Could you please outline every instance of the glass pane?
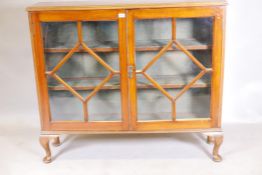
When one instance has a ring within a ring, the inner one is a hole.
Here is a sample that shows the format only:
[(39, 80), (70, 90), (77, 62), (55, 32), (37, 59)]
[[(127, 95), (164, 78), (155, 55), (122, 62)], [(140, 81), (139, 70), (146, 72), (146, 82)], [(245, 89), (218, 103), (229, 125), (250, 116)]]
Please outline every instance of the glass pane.
[[(49, 90), (50, 104), (52, 120), (79, 120), (84, 121), (87, 117), (89, 121), (117, 121), (121, 120), (120, 73), (111, 73), (114, 71), (119, 72), (118, 34), (116, 21), (86, 21), (78, 23), (76, 22), (50, 22), (42, 24), (45, 50), (45, 57), (47, 77)], [(82, 36), (82, 43), (80, 38), (77, 36)]]
[(195, 89), (190, 89), (186, 92), (177, 100), (176, 107), (176, 113), (177, 111), (176, 118), (179, 119), (189, 119), (194, 118), (192, 119), (205, 118), (209, 118), (210, 116), (210, 88), (193, 88)]
[(55, 91), (49, 90), (50, 109), (51, 113), (52, 121), (71, 120), (82, 121), (83, 119), (83, 113), (82, 106), (78, 99), (73, 96), (71, 92), (67, 91)]
[[(138, 107), (138, 120), (168, 120), (189, 118), (206, 118), (210, 117), (210, 89), (212, 61), (212, 52), (211, 48), (212, 40), (212, 18), (174, 19), (152, 19), (136, 20), (135, 24), (136, 52), (137, 81)], [(176, 31), (174, 36), (172, 36), (172, 31)]]
[(116, 89), (114, 90), (102, 90), (98, 92), (96, 96), (93, 97), (89, 104), (89, 121), (120, 121), (121, 119), (121, 101), (120, 90)]
[(144, 20), (137, 20), (135, 24), (136, 25), (135, 27), (136, 33), (135, 31), (136, 37), (136, 44), (139, 48), (140, 44), (143, 46), (148, 46), (148, 44), (152, 44), (158, 46), (158, 45), (162, 45), (168, 41), (170, 38), (171, 40), (171, 19), (148, 19)]
[(157, 89), (155, 89), (152, 85), (151, 88), (146, 88), (151, 85), (149, 81), (141, 75), (137, 75), (138, 88), (137, 91), (137, 100), (138, 116), (138, 120), (170, 120), (172, 115), (171, 114), (171, 104), (169, 100)]
[(87, 22), (83, 22), (83, 30), (87, 32), (82, 33), (84, 34), (83, 35), (84, 42), (88, 44), (90, 48), (94, 48), (96, 50), (100, 50), (114, 48), (116, 51), (118, 47), (118, 25), (116, 21), (98, 21), (100, 22), (94, 21), (89, 21)]
[(76, 22), (50, 22), (46, 23), (42, 23), (42, 32), (44, 43), (44, 47), (47, 48), (72, 48), (76, 43), (78, 41), (77, 36), (77, 29)]

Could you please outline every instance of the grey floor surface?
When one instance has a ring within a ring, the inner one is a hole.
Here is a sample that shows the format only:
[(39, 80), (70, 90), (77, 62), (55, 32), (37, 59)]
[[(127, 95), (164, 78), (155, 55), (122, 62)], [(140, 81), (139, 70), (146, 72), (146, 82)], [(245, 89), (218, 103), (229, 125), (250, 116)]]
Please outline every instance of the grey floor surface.
[(210, 156), (212, 149), (211, 145), (206, 144), (203, 136), (199, 134), (186, 133), (170, 134), (152, 134), (112, 135), (63, 135), (61, 139), (63, 143), (60, 147), (52, 147), (54, 161), (50, 164), (43, 164), (41, 160), (44, 153), (38, 142), (39, 126), (34, 126), (35, 121), (22, 122), (22, 119), (18, 119), (17, 122), (1, 122), (0, 127), (0, 153), (1, 157), (0, 162), (0, 175), (14, 175), (18, 174), (27, 175), (76, 175), (80, 174), (93, 175), (159, 175), (157, 174), (166, 175), (173, 174), (180, 175), (243, 175), (262, 175), (262, 124), (224, 124), (225, 138), (224, 142), (221, 148), (221, 153), (224, 159), (222, 162), (218, 163), (211, 161)]

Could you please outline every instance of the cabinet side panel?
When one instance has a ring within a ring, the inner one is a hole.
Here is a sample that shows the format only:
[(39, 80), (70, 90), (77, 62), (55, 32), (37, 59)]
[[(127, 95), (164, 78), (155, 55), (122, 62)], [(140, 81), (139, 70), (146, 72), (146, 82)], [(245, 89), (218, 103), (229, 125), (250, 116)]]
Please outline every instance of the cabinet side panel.
[(32, 12), (28, 14), (29, 16), (30, 29), (31, 33), (31, 37), (33, 56), (36, 83), (37, 89), (38, 101), (40, 117), (41, 125), (41, 130), (49, 131), (50, 127), (50, 114), (48, 96), (47, 84), (46, 80), (45, 71), (45, 66), (43, 55), (43, 51), (40, 22), (39, 22), (37, 13)]
[(211, 100), (211, 110), (212, 126), (215, 127), (220, 128), (221, 126), (222, 95), (223, 81), (224, 58), (224, 23), (225, 9), (221, 7), (216, 10), (216, 14), (214, 18), (213, 39), (213, 56), (212, 54), (213, 62), (213, 66), (212, 64), (213, 70), (213, 76), (211, 84), (212, 91)]

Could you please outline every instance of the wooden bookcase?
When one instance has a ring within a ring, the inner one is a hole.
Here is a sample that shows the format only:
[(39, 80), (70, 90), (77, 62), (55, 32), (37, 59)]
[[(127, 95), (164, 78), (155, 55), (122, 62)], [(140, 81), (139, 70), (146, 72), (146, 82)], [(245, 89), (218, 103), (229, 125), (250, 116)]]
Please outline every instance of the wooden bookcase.
[(48, 142), (53, 138), (55, 145), (60, 145), (59, 134), (123, 133), (194, 132), (200, 132), (206, 134), (208, 142), (214, 143), (213, 156), (214, 161), (220, 161), (221, 157), (218, 153), (223, 137), (221, 126), (221, 107), (223, 72), (223, 55), (225, 2), (221, 0), (197, 1), (190, 2), (177, 0), (172, 3), (166, 4), (124, 4), (115, 5), (87, 4), (83, 2), (67, 3), (39, 3), (27, 8), (29, 16), (37, 87), (41, 122), (41, 129), (40, 142), (46, 152), (43, 162), (51, 162), (51, 153)]

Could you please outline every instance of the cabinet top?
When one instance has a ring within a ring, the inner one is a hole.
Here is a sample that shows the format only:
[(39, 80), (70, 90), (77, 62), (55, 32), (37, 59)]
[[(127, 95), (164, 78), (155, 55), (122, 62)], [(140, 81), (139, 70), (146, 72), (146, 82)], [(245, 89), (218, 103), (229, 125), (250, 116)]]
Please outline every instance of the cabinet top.
[(136, 0), (131, 2), (139, 2), (137, 3), (125, 3), (125, 4), (110, 2), (86, 2), (43, 2), (37, 3), (31, 6), (27, 7), (26, 11), (40, 11), (61, 10), (83, 10), (102, 9), (129, 9), (150, 8), (154, 8), (175, 7), (188, 7), (209, 6), (221, 6), (226, 5), (226, 0), (166, 0), (162, 1), (152, 0), (153, 3), (146, 3), (142, 4), (140, 0)]

